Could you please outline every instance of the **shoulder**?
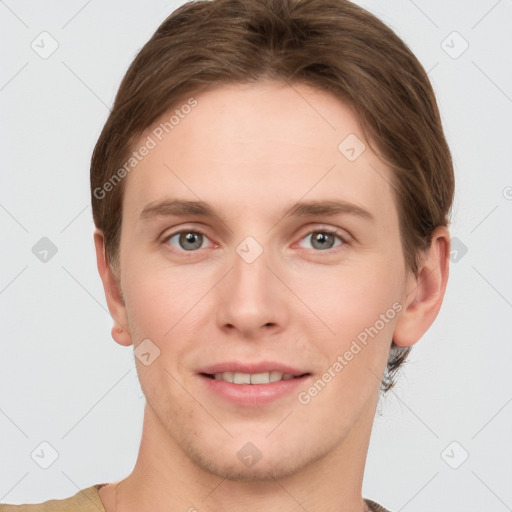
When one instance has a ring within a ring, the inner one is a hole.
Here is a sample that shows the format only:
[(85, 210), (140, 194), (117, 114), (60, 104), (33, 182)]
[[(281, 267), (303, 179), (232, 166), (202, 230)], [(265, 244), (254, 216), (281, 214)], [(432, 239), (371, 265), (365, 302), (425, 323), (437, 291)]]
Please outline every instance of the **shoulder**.
[[(371, 511), (372, 512), (391, 512), (385, 508), (381, 505), (374, 501), (367, 499), (364, 500), (368, 506)], [(0, 512), (2, 512), (1, 509)]]
[(15, 505), (0, 503), (0, 512), (106, 512), (100, 499), (98, 491), (102, 484), (97, 484), (82, 490), (70, 497), (62, 499), (54, 499), (43, 502), (44, 503)]

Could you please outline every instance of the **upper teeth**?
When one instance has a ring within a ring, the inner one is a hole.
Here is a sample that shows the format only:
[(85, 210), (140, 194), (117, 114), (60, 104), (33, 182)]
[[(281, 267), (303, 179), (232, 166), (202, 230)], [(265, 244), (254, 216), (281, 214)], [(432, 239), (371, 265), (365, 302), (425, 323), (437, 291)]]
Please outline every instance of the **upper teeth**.
[(276, 382), (282, 380), (288, 380), (294, 378), (294, 375), (288, 373), (284, 374), (278, 371), (273, 371), (267, 372), (253, 374), (234, 372), (226, 372), (213, 374), (216, 380), (222, 380), (237, 384), (267, 384), (271, 382)]

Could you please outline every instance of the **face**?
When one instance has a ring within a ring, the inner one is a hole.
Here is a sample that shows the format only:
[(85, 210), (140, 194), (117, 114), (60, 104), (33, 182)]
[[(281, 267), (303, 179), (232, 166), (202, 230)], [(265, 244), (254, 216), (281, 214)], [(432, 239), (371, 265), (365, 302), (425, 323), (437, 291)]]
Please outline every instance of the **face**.
[(409, 278), (401, 248), (397, 207), (390, 184), (391, 172), (370, 149), (350, 108), (329, 94), (305, 86), (268, 83), (223, 86), (195, 96), (197, 102), (163, 138), (157, 128), (170, 114), (158, 121), (141, 139), (141, 145), (149, 135), (156, 144), (126, 178), (120, 250), (120, 283), (129, 330), (136, 352), (150, 353), (145, 362), (136, 359), (138, 373), (148, 406), (165, 430), (169, 443), (179, 447), (199, 467), (225, 478), (265, 478), (269, 472), (278, 478), (291, 474), (324, 457), (334, 457), (363, 417), (372, 417), (395, 326), (407, 297)]

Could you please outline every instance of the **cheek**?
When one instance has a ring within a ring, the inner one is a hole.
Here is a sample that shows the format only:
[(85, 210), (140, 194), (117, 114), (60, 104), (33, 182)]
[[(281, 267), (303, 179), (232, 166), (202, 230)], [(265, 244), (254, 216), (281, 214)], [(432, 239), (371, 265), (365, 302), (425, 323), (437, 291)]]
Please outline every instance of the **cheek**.
[(185, 286), (181, 270), (176, 267), (172, 268), (170, 264), (163, 258), (158, 258), (151, 254), (143, 247), (137, 247), (135, 240), (126, 242), (126, 249), (122, 255), (121, 265), (123, 276), (123, 291), (125, 295), (128, 314), (137, 325), (146, 329), (151, 325), (159, 333), (164, 327), (164, 332), (170, 328), (174, 319), (179, 315), (180, 310), (186, 310), (186, 303), (191, 291), (195, 288)]
[(191, 333), (199, 333), (197, 327), (202, 318), (211, 318), (211, 311), (206, 311), (210, 304), (207, 293), (214, 283), (207, 271), (201, 272), (171, 267), (167, 264), (152, 266), (146, 261), (136, 261), (135, 256), (126, 259), (127, 278), (124, 284), (127, 313), (133, 341), (135, 347), (144, 339), (148, 338), (158, 347), (169, 370), (177, 371), (185, 364), (187, 352), (191, 350)]
[[(316, 343), (315, 349), (323, 354), (322, 368), (310, 388), (303, 389), (298, 397), (299, 403), (312, 406), (310, 411), (316, 410), (321, 421), (338, 422), (340, 430), (344, 425), (348, 428), (352, 424), (354, 417), (360, 414), (369, 400), (374, 399), (379, 388), (382, 375), (386, 365), (396, 319), (402, 307), (398, 299), (400, 297), (398, 284), (389, 272), (374, 268), (359, 272), (350, 272), (332, 280), (332, 284), (323, 288), (322, 298), (316, 305), (323, 304), (323, 308), (318, 307), (317, 312), (333, 332), (326, 331)], [(309, 297), (311, 304), (321, 295), (316, 292)], [(303, 326), (308, 330), (310, 339), (314, 339), (311, 326)]]
[[(375, 264), (362, 267), (343, 268), (322, 280), (324, 284), (321, 294), (318, 290), (309, 296), (310, 303), (317, 305), (312, 307), (325, 324), (329, 325), (329, 331), (325, 330), (323, 349), (327, 355), (330, 365), (336, 361), (338, 356), (346, 355), (345, 359), (350, 362), (342, 371), (349, 375), (361, 366), (372, 368), (377, 374), (386, 362), (397, 317), (402, 307), (399, 301), (401, 293), (400, 269), (389, 265)], [(357, 380), (357, 373), (351, 376)]]
[(336, 336), (354, 336), (358, 330), (374, 323), (402, 296), (403, 280), (400, 276), (404, 273), (400, 268), (384, 258), (379, 261), (369, 261), (365, 264), (341, 264), (338, 268), (332, 267), (319, 268), (315, 271), (307, 272), (297, 279), (297, 283), (303, 283), (297, 288), (304, 298), (304, 302), (311, 304), (311, 309), (318, 312), (322, 320), (334, 331)]

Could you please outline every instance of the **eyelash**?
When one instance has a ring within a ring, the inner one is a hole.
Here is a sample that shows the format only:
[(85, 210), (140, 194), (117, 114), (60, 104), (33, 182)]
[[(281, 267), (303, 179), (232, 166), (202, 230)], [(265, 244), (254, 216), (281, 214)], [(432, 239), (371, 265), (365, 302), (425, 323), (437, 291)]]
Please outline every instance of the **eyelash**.
[[(330, 228), (317, 228), (306, 233), (300, 240), (301, 241), (309, 237), (314, 234), (319, 234), (317, 233), (332, 235), (340, 240), (341, 244), (330, 249), (320, 250), (311, 249), (313, 252), (318, 253), (331, 254), (341, 249), (346, 245), (348, 245), (347, 237), (343, 235), (337, 230)], [(175, 236), (187, 233), (199, 234), (208, 239), (209, 239), (208, 235), (199, 229), (182, 229), (182, 230), (174, 232), (168, 235), (163, 239), (163, 243), (167, 245), (173, 253), (178, 253), (181, 255), (189, 254), (191, 257), (201, 249), (199, 249), (188, 251), (181, 249), (177, 249), (169, 244), (170, 239), (174, 238)]]

